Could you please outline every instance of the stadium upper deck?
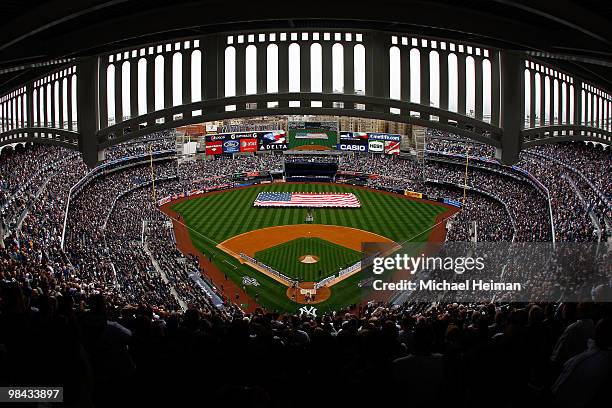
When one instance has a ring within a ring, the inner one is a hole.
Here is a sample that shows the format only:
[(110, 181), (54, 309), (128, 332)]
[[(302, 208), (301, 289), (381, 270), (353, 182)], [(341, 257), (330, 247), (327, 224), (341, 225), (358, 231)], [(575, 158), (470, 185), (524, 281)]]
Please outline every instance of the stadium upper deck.
[(517, 162), (521, 148), (561, 140), (592, 140), (610, 144), (612, 101), (610, 93), (609, 50), (612, 39), (606, 28), (606, 9), (565, 1), (535, 6), (522, 1), (503, 2), (432, 2), (424, 1), (390, 2), (373, 13), (370, 8), (350, 7), (342, 1), (297, 12), (272, 1), (237, 9), (230, 17), (218, 9), (225, 6), (215, 2), (148, 2), (144, 9), (141, 1), (69, 3), (41, 1), (31, 13), (7, 11), (8, 20), (1, 31), (0, 90), (1, 119), (0, 144), (28, 141), (60, 145), (81, 151), (90, 166), (101, 160), (104, 148), (151, 132), (216, 119), (274, 114), (325, 114), (377, 118), (420, 125), (452, 132), (489, 144), (504, 163)]

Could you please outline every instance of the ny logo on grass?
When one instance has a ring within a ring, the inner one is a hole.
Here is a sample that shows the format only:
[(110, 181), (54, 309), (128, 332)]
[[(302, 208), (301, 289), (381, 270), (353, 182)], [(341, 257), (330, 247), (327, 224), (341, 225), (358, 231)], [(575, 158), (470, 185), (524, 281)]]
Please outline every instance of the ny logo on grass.
[(254, 278), (252, 278), (244, 275), (242, 281), (244, 286), (258, 286), (260, 285), (258, 281)]
[(304, 306), (299, 309), (300, 313), (300, 316), (304, 316), (303, 315), (316, 317), (316, 313), (317, 309), (313, 306)]

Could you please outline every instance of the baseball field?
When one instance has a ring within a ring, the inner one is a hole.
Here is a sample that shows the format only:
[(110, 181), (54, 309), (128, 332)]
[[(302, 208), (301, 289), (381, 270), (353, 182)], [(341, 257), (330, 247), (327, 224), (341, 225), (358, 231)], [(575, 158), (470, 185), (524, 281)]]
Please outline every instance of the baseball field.
[(288, 132), (288, 138), (289, 148), (299, 150), (303, 149), (312, 150), (333, 150), (336, 148), (337, 140), (337, 132), (324, 129), (290, 129)]
[[(449, 208), (434, 202), (409, 199), (400, 195), (344, 185), (316, 183), (275, 183), (214, 192), (168, 204), (161, 209), (173, 218), (178, 248), (185, 253), (197, 253), (207, 276), (211, 278), (217, 287), (223, 288), (224, 294), (247, 309), (260, 305), (270, 310), (296, 312), (304, 303), (300, 297), (289, 296), (288, 284), (255, 265), (245, 261), (239, 254), (245, 254), (290, 278), (304, 283), (306, 287), (360, 260), (361, 242), (383, 242), (387, 243), (424, 242), (436, 235), (436, 239), (444, 238), (443, 225), (432, 229), (441, 218), (449, 214)], [(261, 191), (290, 192), (341, 192), (354, 193), (361, 202), (361, 208), (330, 208), (314, 209), (314, 223), (305, 225), (306, 208), (255, 208), (252, 203)], [(334, 310), (359, 303), (361, 294), (358, 285), (361, 274), (357, 273), (339, 281), (325, 291), (326, 296), (317, 298), (316, 306), (318, 310)]]

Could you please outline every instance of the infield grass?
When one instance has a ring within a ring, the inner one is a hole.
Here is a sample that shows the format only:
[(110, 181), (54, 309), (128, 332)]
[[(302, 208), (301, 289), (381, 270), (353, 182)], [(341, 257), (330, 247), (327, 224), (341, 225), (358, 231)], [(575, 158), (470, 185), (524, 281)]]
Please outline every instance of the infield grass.
[[(263, 263), (288, 276), (303, 282), (315, 282), (333, 274), (346, 267), (356, 263), (361, 259), (361, 253), (319, 238), (298, 238), (270, 248), (257, 252), (254, 257)], [(305, 255), (311, 255), (319, 258), (317, 263), (302, 263), (299, 258)]]

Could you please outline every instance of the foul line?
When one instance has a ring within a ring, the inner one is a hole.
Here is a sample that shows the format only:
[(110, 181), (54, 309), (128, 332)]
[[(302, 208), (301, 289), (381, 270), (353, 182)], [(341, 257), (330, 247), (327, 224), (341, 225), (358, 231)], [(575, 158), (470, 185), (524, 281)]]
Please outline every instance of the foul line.
[(237, 266), (236, 266), (230, 262), (229, 262), (226, 260), (223, 261), (228, 264), (234, 268), (235, 269), (237, 269)]
[(198, 231), (190, 227), (176, 218), (173, 217), (163, 212), (159, 207), (158, 210), (159, 211), (173, 221), (185, 227), (186, 229), (195, 233), (199, 236), (207, 240), (211, 243), (212, 243), (216, 246), (220, 244), (218, 243), (212, 239), (204, 235)]
[(444, 218), (440, 221), (414, 236), (404, 241), (399, 245), (403, 245), (402, 246), (406, 243), (411, 241), (429, 231), (430, 231), (439, 225), (445, 222), (449, 219), (457, 214), (458, 213), (454, 213), (454, 214)]

